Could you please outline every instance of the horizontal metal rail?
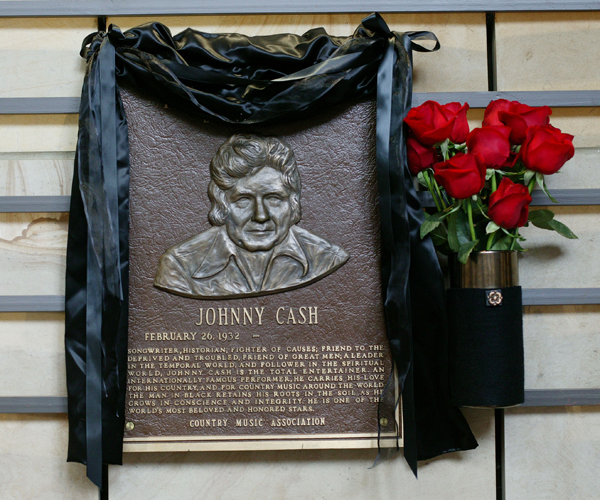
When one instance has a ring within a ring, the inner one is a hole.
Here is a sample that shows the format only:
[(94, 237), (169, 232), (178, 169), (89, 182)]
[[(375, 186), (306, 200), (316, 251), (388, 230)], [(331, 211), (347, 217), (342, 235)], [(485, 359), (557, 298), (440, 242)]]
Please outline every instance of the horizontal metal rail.
[[(585, 206), (600, 205), (600, 189), (552, 189), (551, 194), (559, 203), (554, 203), (545, 195), (543, 191), (535, 190), (532, 194), (532, 206)], [(419, 191), (418, 195), (424, 207), (431, 208), (435, 207), (431, 193), (424, 191)], [(0, 200), (0, 207), (2, 206)]]
[(0, 397), (0, 413), (11, 414), (23, 413), (27, 414), (44, 413), (67, 413), (67, 397)]
[(11, 213), (68, 212), (70, 207), (70, 196), (60, 196), (0, 196), (0, 213)]
[(558, 203), (553, 203), (542, 191), (536, 190), (532, 192), (532, 206), (575, 206), (596, 205), (600, 205), (600, 189), (589, 188), (591, 189), (552, 189), (552, 196), (556, 199)]
[(565, 406), (589, 406), (600, 405), (600, 389), (551, 389), (547, 390), (525, 390), (525, 400), (522, 406), (527, 407), (542, 407)]
[[(551, 389), (547, 390), (525, 390), (525, 400), (521, 407), (553, 407), (576, 406), (593, 406), (600, 405), (600, 389)], [(62, 414), (67, 412), (67, 397), (0, 397), (0, 414), (23, 414), (56, 413)]]
[[(523, 306), (546, 306), (569, 305), (600, 305), (600, 288), (523, 288)], [(0, 295), (0, 312), (59, 312), (64, 311), (64, 296), (58, 295)]]
[(64, 311), (65, 305), (65, 297), (61, 295), (0, 295), (0, 312), (60, 312)]
[[(428, 100), (433, 100), (443, 104), (450, 102), (468, 102), (471, 108), (485, 108), (491, 100), (499, 99), (516, 100), (531, 106), (539, 106), (546, 105), (554, 108), (589, 107), (600, 106), (600, 91), (589, 90), (573, 91), (506, 91), (450, 92), (414, 93), (413, 98), (413, 106), (417, 106)], [(0, 114), (75, 114), (79, 112), (79, 97), (21, 97), (19, 98), (0, 98)], [(0, 2), (0, 6), (5, 2)]]
[(522, 293), (524, 306), (543, 306), (566, 305), (596, 305), (600, 304), (600, 288), (541, 288), (531, 289), (523, 288)]
[[(70, 204), (70, 196), (0, 196), (0, 213), (68, 212)], [(534, 191), (532, 194), (532, 206), (589, 206), (600, 205), (600, 189), (589, 189), (556, 189), (552, 190), (552, 195), (558, 200), (557, 204), (552, 203), (542, 191)], [(421, 191), (418, 193), (424, 207), (434, 207), (433, 198), (429, 192)]]
[(459, 2), (447, 0), (424, 0), (420, 1), (400, 0), (376, 0), (367, 6), (363, 0), (330, 0), (321, 3), (315, 0), (300, 2), (288, 0), (230, 0), (226, 2), (217, 0), (172, 0), (168, 3), (161, 0), (129, 0), (125, 1), (103, 0), (88, 0), (81, 2), (70, 0), (60, 0), (16, 1), (0, 1), (0, 17), (63, 17), (163, 15), (234, 14), (298, 13), (325, 13), (414, 12), (506, 12), (529, 11), (581, 11), (598, 10), (598, 2), (575, 0), (533, 0), (500, 2), (488, 0), (463, 0)]
[(428, 100), (436, 101), (442, 104), (450, 102), (467, 102), (471, 108), (485, 108), (492, 100), (501, 99), (516, 101), (533, 106), (541, 106), (546, 105), (554, 108), (565, 107), (591, 107), (600, 106), (600, 91), (592, 90), (584, 90), (562, 91), (496, 91), (462, 92), (443, 92), (417, 93), (413, 94), (413, 107), (419, 105)]
[(80, 97), (22, 97), (20, 98), (0, 98), (0, 114), (71, 114), (79, 112)]

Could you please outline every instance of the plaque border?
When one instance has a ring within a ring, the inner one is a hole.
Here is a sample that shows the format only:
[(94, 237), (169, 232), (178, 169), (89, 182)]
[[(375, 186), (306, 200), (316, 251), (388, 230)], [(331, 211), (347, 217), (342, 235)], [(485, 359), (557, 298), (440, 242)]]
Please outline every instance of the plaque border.
[[(279, 451), (305, 449), (368, 449), (404, 447), (404, 428), (402, 424), (399, 436), (395, 433), (385, 432), (378, 437), (378, 433), (347, 433), (304, 435), (293, 434), (277, 435), (213, 436), (168, 436), (146, 437), (124, 437), (124, 452), (174, 452), (197, 451)], [(404, 423), (398, 406), (395, 412), (396, 423)]]
[[(376, 432), (362, 435), (354, 435), (359, 437), (350, 437), (346, 434), (333, 434), (318, 436), (297, 436), (287, 435), (274, 437), (266, 436), (245, 436), (244, 441), (237, 436), (224, 437), (208, 436), (190, 440), (188, 436), (177, 436), (166, 438), (164, 442), (159, 438), (124, 438), (124, 452), (174, 452), (197, 451), (278, 451), (308, 449), (371, 449), (400, 447), (404, 446), (403, 438), (396, 439), (396, 435), (392, 433), (387, 433), (378, 440)], [(180, 442), (175, 440), (181, 438)]]

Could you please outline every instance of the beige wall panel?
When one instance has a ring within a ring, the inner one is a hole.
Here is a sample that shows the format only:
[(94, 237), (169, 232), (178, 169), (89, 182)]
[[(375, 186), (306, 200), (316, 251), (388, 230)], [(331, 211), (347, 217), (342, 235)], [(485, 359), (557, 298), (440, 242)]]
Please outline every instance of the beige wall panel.
[[(144, 499), (203, 498), (230, 500), (279, 500), (317, 498), (330, 500), (347, 499), (396, 498), (399, 491), (404, 500), (493, 500), (495, 496), (495, 468), (492, 412), (487, 410), (469, 410), (467, 414), (480, 443), (479, 448), (473, 451), (454, 454), (422, 463), (419, 468), (419, 480), (415, 479), (400, 455), (370, 470), (375, 456), (374, 451), (358, 450), (282, 452), (132, 454), (124, 455), (125, 466), (110, 466), (110, 498)], [(98, 498), (97, 489), (85, 478), (85, 467), (66, 463), (67, 435), (66, 417), (52, 415), (36, 416), (0, 415), (0, 487), (5, 499), (83, 500)]]
[[(487, 90), (485, 14), (383, 14), (384, 18), (393, 31), (409, 31), (426, 30), (434, 32), (440, 41), (442, 48), (436, 53), (415, 53), (414, 90), (418, 92)], [(238, 32), (253, 36), (283, 33), (295, 33), (302, 34), (312, 28), (323, 27), (331, 34), (339, 36), (346, 36), (351, 34), (369, 12), (362, 14), (275, 15), (160, 17), (126, 17), (110, 18), (109, 22), (114, 23), (124, 30), (152, 21), (158, 21), (168, 26), (174, 35), (188, 27), (207, 32), (216, 33)]]
[(524, 323), (525, 371), (525, 388), (532, 389), (600, 388), (600, 373), (597, 368), (600, 364), (600, 306), (537, 306), (525, 308)]
[(600, 145), (600, 108), (554, 108), (553, 113), (550, 120), (552, 125), (558, 128), (563, 132), (574, 136), (573, 144), (577, 148), (598, 148)]
[(478, 109), (473, 108), (468, 110), (467, 116), (470, 129), (471, 130), (482, 126), (482, 122), (484, 117), (484, 110)]
[(76, 146), (78, 116), (74, 114), (54, 114), (52, 115), (0, 115), (0, 152), (11, 152), (66, 151), (74, 151)]
[(520, 283), (525, 288), (539, 288), (600, 287), (600, 252), (597, 242), (600, 237), (600, 207), (555, 207), (549, 207), (555, 213), (556, 219), (567, 225), (578, 236), (578, 240), (569, 240), (552, 231), (543, 230), (532, 226), (521, 230), (522, 235), (528, 240), (521, 244), (529, 251), (520, 254)]
[(496, 36), (499, 90), (600, 90), (600, 66), (597, 62), (600, 58), (600, 12), (564, 12), (556, 13), (497, 13)]
[(66, 214), (2, 214), (0, 216), (0, 295), (25, 295), (64, 294), (65, 255), (67, 238), (68, 218)]
[(73, 161), (74, 155), (70, 153), (26, 153), (16, 154), (6, 153), (0, 155), (0, 196), (14, 196), (63, 195), (69, 195), (71, 191), (71, 186), (73, 170)]
[(13, 243), (11, 240), (18, 239), (13, 244), (18, 245), (21, 241), (21, 238), (26, 234), (28, 226), (34, 221), (36, 220), (38, 225), (48, 219), (55, 221), (62, 215), (58, 214), (48, 214), (26, 213), (0, 213), (0, 242), (7, 246), (9, 242)]
[(0, 313), (0, 369), (0, 397), (11, 396), (66, 396), (64, 344), (64, 313)]
[(600, 490), (600, 476), (597, 469), (600, 462), (600, 412), (597, 407), (573, 407), (568, 408), (534, 409), (528, 408), (508, 410), (506, 414), (506, 498), (518, 500), (580, 500), (597, 498)]
[(600, 188), (600, 170), (598, 166), (600, 163), (600, 148), (577, 148), (575, 151), (575, 156), (568, 162), (563, 167), (558, 174), (547, 176), (545, 177), (546, 183), (550, 190), (557, 189), (575, 189), (596, 188)]
[(85, 477), (85, 468), (81, 465), (66, 462), (68, 436), (66, 416), (48, 415), (0, 415), (0, 492), (3, 500), (98, 500), (98, 489)]
[(237, 452), (126, 454), (124, 467), (110, 467), (111, 495), (132, 500), (155, 498), (196, 498), (200, 491), (203, 497), (218, 500), (301, 500), (317, 498), (327, 500), (349, 499), (400, 498), (407, 500), (491, 500), (495, 498), (495, 467), (492, 411), (487, 410), (467, 410), (466, 414), (480, 443), (480, 447), (473, 451), (457, 453), (422, 463), (419, 468), (419, 480), (415, 479), (401, 454), (371, 470), (376, 453), (371, 450), (308, 450), (296, 452)]
[(68, 18), (10, 19), (0, 19), (0, 75), (0, 97), (43, 97), (76, 96), (80, 95), (82, 82), (85, 71), (85, 61), (79, 55), (82, 40), (90, 33), (97, 30), (97, 22), (95, 18)]

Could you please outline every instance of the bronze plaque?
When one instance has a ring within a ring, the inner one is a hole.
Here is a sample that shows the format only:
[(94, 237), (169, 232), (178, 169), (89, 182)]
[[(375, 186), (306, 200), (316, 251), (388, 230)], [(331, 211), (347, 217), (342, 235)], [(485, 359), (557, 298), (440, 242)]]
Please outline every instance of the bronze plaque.
[(275, 126), (238, 127), (204, 123), (126, 90), (122, 93), (129, 124), (131, 164), (130, 309), (125, 451), (223, 450), (376, 447), (379, 429), (385, 445), (395, 443), (398, 413), (393, 389), (385, 390), (385, 402), (378, 413), (380, 397), (390, 377), (392, 365), (385, 332), (379, 263), (379, 224), (375, 162), (375, 104), (365, 101), (306, 120)]

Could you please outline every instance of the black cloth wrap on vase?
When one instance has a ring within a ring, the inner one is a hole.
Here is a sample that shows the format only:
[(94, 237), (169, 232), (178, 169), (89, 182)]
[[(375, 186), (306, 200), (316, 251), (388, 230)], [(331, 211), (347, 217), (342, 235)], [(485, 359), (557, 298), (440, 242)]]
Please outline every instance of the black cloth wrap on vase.
[(451, 398), (452, 403), (461, 406), (486, 406), (501, 407), (518, 405), (524, 402), (524, 364), (522, 294), (521, 286), (496, 289), (502, 294), (502, 304), (495, 306), (490, 305), (487, 299), (490, 290), (476, 288), (448, 289), (447, 295), (450, 320), (449, 343)]
[(171, 106), (176, 106), (202, 119), (235, 124), (273, 123), (278, 120), (308, 116), (358, 97), (377, 95), (376, 146), (382, 240), (381, 266), (386, 326), (403, 402), (405, 457), (416, 474), (417, 461), (451, 451), (471, 449), (478, 445), (460, 411), (449, 404), (446, 366), (447, 324), (442, 276), (431, 241), (418, 238), (423, 215), (407, 166), (402, 122), (411, 105), (412, 50), (430, 51), (413, 42), (422, 39), (438, 41), (430, 32), (392, 33), (378, 13), (366, 17), (351, 37), (332, 37), (319, 27), (301, 35), (288, 34), (250, 37), (238, 34), (209, 34), (188, 29), (174, 37), (163, 24), (151, 23), (123, 32), (112, 24), (107, 31), (90, 34), (84, 41), (81, 54), (88, 62), (81, 101), (67, 253), (66, 306), (66, 347), (69, 406), (69, 460), (87, 464), (88, 476), (96, 485), (101, 485), (103, 463), (121, 464), (124, 417), (128, 312), (128, 258), (129, 170), (127, 126), (117, 83), (139, 88)]

